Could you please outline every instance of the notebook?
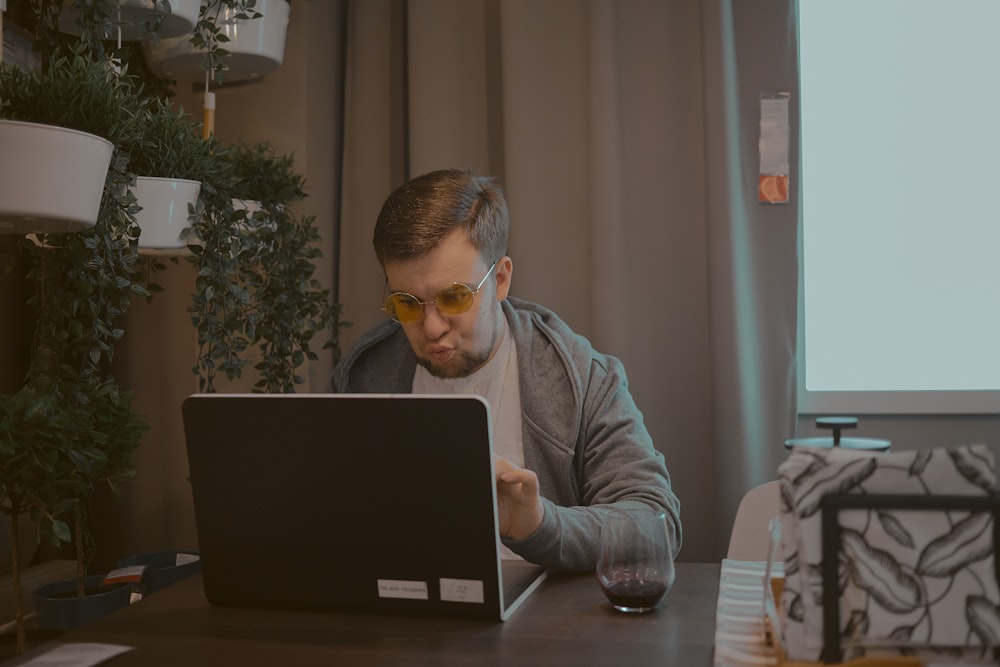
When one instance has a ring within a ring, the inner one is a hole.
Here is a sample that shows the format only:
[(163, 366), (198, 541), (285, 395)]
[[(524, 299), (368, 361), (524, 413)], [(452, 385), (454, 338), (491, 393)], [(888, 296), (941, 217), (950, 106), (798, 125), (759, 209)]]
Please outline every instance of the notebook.
[(184, 400), (182, 410), (205, 593), (210, 603), (220, 606), (375, 613), (395, 613), (507, 620), (542, 581), (545, 568), (523, 561), (501, 559), (488, 403), (478, 396), (287, 394), (195, 394)]

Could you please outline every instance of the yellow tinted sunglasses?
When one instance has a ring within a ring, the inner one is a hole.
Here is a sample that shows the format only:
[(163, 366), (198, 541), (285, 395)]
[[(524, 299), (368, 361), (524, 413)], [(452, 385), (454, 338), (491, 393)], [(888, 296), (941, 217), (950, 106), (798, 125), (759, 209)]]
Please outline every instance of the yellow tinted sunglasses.
[(382, 308), (392, 319), (402, 324), (417, 322), (423, 317), (425, 306), (433, 303), (442, 315), (451, 316), (463, 314), (470, 309), (476, 296), (500, 260), (496, 260), (491, 267), (475, 287), (461, 282), (455, 282), (440, 290), (431, 301), (422, 301), (411, 294), (404, 292), (394, 292), (388, 295), (383, 303)]

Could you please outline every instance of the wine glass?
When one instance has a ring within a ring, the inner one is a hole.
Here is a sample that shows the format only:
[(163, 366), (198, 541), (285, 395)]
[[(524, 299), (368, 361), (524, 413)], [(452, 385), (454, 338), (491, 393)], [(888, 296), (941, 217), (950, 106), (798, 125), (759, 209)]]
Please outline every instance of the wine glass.
[(602, 590), (615, 610), (630, 613), (641, 613), (653, 610), (673, 583), (675, 572), (665, 512), (648, 509), (627, 511), (616, 510), (607, 514), (602, 523), (600, 550), (597, 566), (597, 579)]

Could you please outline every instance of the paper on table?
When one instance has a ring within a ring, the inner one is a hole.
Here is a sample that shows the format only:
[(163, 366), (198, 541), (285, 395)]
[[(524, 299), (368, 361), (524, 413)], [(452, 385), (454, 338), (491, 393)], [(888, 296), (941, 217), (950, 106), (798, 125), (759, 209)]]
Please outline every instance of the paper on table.
[(133, 647), (119, 645), (99, 643), (65, 643), (61, 644), (51, 644), (52, 648), (22, 663), (22, 667), (91, 667), (132, 649)]
[[(777, 665), (778, 661), (772, 646), (768, 643), (762, 616), (762, 605), (765, 593), (764, 578), (769, 566), (764, 561), (742, 561), (723, 559), (721, 568), (719, 597), (717, 602), (715, 644), (713, 667), (748, 667)], [(770, 572), (775, 576), (783, 576), (783, 562), (770, 565)]]

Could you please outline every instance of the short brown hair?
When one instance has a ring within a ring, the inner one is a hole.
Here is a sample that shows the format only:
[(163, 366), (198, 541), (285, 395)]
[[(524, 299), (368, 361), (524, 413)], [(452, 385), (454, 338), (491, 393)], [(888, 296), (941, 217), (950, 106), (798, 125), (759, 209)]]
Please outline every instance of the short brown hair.
[(472, 244), (489, 264), (506, 254), (509, 229), (508, 209), (502, 189), (493, 178), (478, 176), (470, 171), (450, 169), (431, 172), (413, 179), (396, 189), (385, 201), (376, 222), (373, 239), (374, 249), (379, 262), (384, 266), (387, 261), (412, 259), (430, 252), (450, 233), (458, 229), (465, 229)]

